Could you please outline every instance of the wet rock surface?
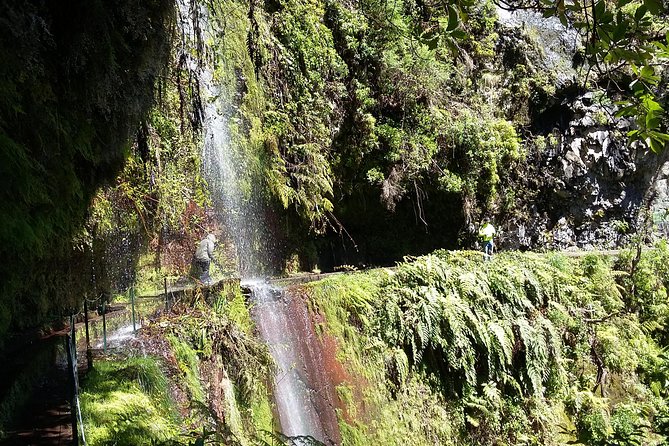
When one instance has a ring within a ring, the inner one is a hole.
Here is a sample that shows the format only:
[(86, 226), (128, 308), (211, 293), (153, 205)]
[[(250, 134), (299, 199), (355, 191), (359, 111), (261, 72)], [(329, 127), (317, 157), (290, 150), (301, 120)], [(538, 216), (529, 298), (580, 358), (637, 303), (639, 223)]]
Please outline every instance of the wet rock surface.
[(268, 345), (276, 364), (275, 381), (273, 390), (276, 410), (283, 434), (290, 437), (310, 437), (327, 445), (342, 444), (335, 409), (337, 403), (335, 387), (340, 382), (333, 382), (332, 377), (325, 366), (332, 363), (334, 352), (325, 349), (314, 329), (312, 319), (303, 296), (265, 283), (248, 284), (251, 289), (254, 304), (252, 312), (260, 336)]

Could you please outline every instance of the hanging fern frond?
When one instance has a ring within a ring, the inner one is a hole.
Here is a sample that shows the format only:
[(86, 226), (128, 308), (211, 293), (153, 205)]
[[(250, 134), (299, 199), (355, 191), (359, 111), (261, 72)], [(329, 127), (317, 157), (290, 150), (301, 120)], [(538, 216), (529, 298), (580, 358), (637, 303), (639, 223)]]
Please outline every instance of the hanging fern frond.
[(488, 322), (488, 328), (490, 332), (492, 341), (494, 342), (497, 347), (496, 352), (502, 353), (501, 355), (497, 356), (501, 369), (504, 370), (511, 364), (513, 352), (513, 335), (510, 326), (505, 327), (500, 324), (504, 321)]
[(384, 357), (385, 368), (386, 374), (386, 378), (392, 383), (396, 390), (398, 390), (403, 386), (407, 379), (410, 370), (408, 358), (404, 350), (397, 348), (391, 348), (385, 352)]
[(519, 335), (523, 343), (525, 351), (525, 371), (528, 378), (530, 386), (527, 390), (534, 394), (539, 395), (543, 393), (543, 383), (548, 375), (546, 370), (548, 355), (548, 350), (543, 331), (533, 327), (527, 319), (518, 319), (516, 323)]

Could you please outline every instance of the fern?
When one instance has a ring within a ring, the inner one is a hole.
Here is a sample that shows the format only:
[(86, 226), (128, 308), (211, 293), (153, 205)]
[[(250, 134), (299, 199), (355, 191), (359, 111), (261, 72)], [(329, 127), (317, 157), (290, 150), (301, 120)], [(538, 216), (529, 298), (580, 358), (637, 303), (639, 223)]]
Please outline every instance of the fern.
[(525, 371), (530, 383), (530, 390), (536, 394), (543, 394), (543, 388), (542, 384), (547, 376), (547, 367), (548, 350), (543, 331), (535, 328), (525, 319), (519, 319), (516, 321), (520, 338), (522, 340), (525, 350)]
[(396, 388), (400, 388), (405, 382), (409, 374), (409, 361), (405, 352), (399, 348), (393, 348), (385, 351), (384, 360), (387, 379), (393, 383)]
[(536, 255), (522, 255), (498, 256), (495, 262), (483, 263), (476, 258), (441, 251), (437, 254), (415, 259), (400, 266), (397, 272), (384, 284), (383, 293), (387, 298), (384, 310), (379, 316), (379, 323), (388, 342), (409, 351), (412, 364), (422, 363), (425, 350), (433, 349), (445, 368), (464, 378), (462, 385), (473, 388), (480, 385), (479, 379), (508, 380), (514, 360), (514, 345), (520, 342), (523, 347), (524, 369), (517, 373), (527, 393), (542, 395), (549, 376), (550, 365), (556, 367), (555, 377), (561, 376), (561, 340), (554, 326), (538, 310), (546, 305), (556, 304), (560, 298), (552, 285), (556, 278), (563, 283), (562, 290), (570, 290), (573, 286), (568, 275), (547, 261), (539, 261)]
[(503, 354), (497, 356), (500, 365), (500, 369), (504, 370), (511, 365), (513, 350), (513, 335), (509, 327), (502, 326), (503, 321), (496, 322), (489, 322), (488, 327), (492, 340), (497, 345), (495, 351)]

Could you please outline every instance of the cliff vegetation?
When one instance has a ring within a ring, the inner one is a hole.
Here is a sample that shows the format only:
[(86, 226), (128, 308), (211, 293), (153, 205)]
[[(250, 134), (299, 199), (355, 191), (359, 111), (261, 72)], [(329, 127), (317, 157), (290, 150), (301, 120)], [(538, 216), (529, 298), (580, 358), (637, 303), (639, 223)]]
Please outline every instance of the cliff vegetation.
[(307, 285), (315, 312), (324, 315), (323, 336), (334, 336), (340, 348), (340, 358), (353, 378), (338, 389), (344, 406), (339, 414), (344, 444), (393, 444), (398, 437), (414, 444), (569, 444), (602, 445), (665, 444), (667, 436), (666, 341), (663, 327), (666, 322), (667, 246), (663, 243), (636, 261), (631, 251), (615, 259), (591, 255), (576, 259), (557, 254), (544, 255), (512, 253), (499, 254), (492, 262), (483, 262), (479, 253), (439, 251), (400, 264), (397, 269), (341, 276)]

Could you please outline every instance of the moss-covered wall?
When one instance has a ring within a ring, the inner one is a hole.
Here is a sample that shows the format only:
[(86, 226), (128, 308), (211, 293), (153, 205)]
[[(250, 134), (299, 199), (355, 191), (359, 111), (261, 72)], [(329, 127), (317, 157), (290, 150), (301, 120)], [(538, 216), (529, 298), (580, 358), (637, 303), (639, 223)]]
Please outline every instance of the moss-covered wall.
[[(264, 3), (227, 1), (210, 8), (210, 57), (224, 101), (223, 114), (228, 121), (232, 148), (238, 156), (243, 179), (240, 186), (251, 200), (261, 200), (269, 211), (263, 216), (278, 242), (271, 248), (280, 260), (300, 258), (301, 267), (390, 263), (403, 255), (425, 253), (437, 247), (473, 246), (476, 228), (483, 214), (494, 218), (508, 231), (507, 244), (532, 248), (547, 242), (561, 247), (559, 236), (552, 237), (551, 228), (563, 218), (588, 235), (577, 243), (611, 242), (610, 232), (596, 230), (616, 219), (633, 219), (648, 185), (645, 174), (653, 168), (637, 159), (639, 173), (620, 165), (608, 170), (603, 164), (591, 163), (593, 171), (571, 176), (559, 170), (574, 138), (570, 129), (576, 114), (586, 120), (599, 116), (598, 128), (583, 128), (584, 134), (626, 125), (601, 116), (609, 112), (575, 111), (585, 89), (570, 64), (568, 51), (553, 56), (561, 60), (548, 62), (537, 31), (501, 23), (492, 2), (466, 4), (467, 20), (453, 23), (451, 9), (443, 5), (426, 5), (419, 2), (363, 2), (358, 4), (293, 0)], [(591, 203), (592, 190), (603, 190), (614, 204), (595, 215), (597, 203)], [(611, 131), (620, 158), (633, 158), (635, 151), (626, 145), (624, 135)], [(618, 206), (614, 199), (620, 182), (612, 176), (626, 178), (628, 200)], [(602, 150), (602, 144), (582, 148), (582, 152)], [(599, 90), (590, 96), (605, 97), (605, 91)]]
[(339, 347), (339, 356), (350, 377), (338, 390), (345, 409), (339, 413), (344, 444), (396, 444), (399, 439), (414, 444), (474, 445), (527, 444), (546, 445), (573, 442), (588, 445), (621, 444), (661, 444), (666, 441), (667, 393), (664, 384), (666, 376), (666, 337), (662, 328), (667, 318), (666, 288), (669, 282), (663, 263), (669, 254), (665, 243), (645, 253), (634, 268), (634, 252), (625, 252), (617, 259), (593, 256), (570, 258), (555, 254), (546, 255), (505, 253), (485, 262), (480, 253), (440, 251), (399, 264), (397, 269), (342, 275), (306, 285), (325, 336), (334, 336)]
[(91, 199), (98, 187), (114, 178), (121, 168), (128, 152), (129, 141), (152, 103), (155, 83), (165, 68), (174, 24), (174, 3), (166, 0), (154, 0), (140, 3), (133, 2), (76, 1), (66, 4), (40, 1), (4, 2), (0, 8), (3, 24), (0, 34), (0, 56), (3, 61), (0, 71), (0, 176), (4, 179), (0, 197), (0, 250), (3, 261), (0, 267), (0, 335), (11, 326), (26, 326), (56, 316), (65, 306), (75, 307), (83, 289), (89, 281), (80, 278), (88, 260), (80, 255), (81, 228)]

